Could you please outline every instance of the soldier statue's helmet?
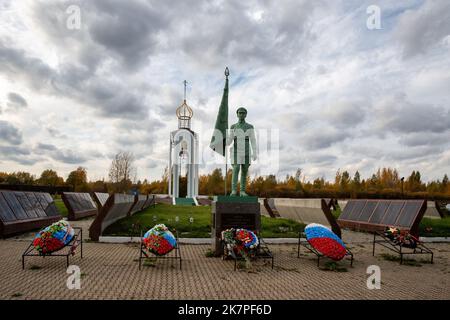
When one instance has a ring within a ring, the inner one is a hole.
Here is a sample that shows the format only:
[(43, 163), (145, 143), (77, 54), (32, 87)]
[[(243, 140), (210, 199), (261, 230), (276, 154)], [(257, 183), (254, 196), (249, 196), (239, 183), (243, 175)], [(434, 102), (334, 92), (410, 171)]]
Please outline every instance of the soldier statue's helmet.
[(241, 107), (237, 109), (236, 113), (240, 113), (238, 112), (241, 111), (245, 112), (245, 114), (247, 114), (247, 110), (243, 107)]

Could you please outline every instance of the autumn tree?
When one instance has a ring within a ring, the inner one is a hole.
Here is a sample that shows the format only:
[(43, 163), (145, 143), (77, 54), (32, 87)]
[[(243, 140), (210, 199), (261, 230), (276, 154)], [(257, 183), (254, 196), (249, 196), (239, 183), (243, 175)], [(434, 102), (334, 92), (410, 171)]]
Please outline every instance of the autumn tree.
[(88, 183), (89, 187), (88, 189), (93, 192), (99, 192), (108, 193), (107, 183), (103, 180), (96, 180), (98, 181), (90, 182)]
[(421, 179), (421, 175), (419, 171), (413, 171), (409, 177), (408, 176), (407, 183), (406, 183), (408, 191), (413, 192), (418, 192), (423, 190), (423, 185)]
[(0, 184), (3, 183), (7, 182), (7, 181), (9, 174), (5, 172), (0, 172)]
[(354, 175), (353, 179), (351, 183), (353, 191), (360, 191), (361, 187), (361, 177), (359, 171), (356, 171)]
[(253, 194), (257, 194), (263, 196), (265, 196), (264, 183), (264, 177), (262, 176), (258, 176), (251, 180), (249, 184), (249, 190), (248, 188), (249, 193)]
[(445, 191), (446, 193), (449, 187), (449, 179), (447, 174), (445, 174), (442, 181), (441, 186), (441, 192), (445, 193)]
[(48, 186), (60, 186), (64, 184), (64, 179), (61, 177), (59, 177), (56, 171), (49, 169), (45, 169), (41, 174), (39, 179), (38, 180), (38, 184)]
[(377, 190), (381, 188), (381, 185), (379, 177), (375, 174), (372, 174), (371, 178), (367, 180), (366, 185), (367, 183), (368, 190), (371, 191)]
[(222, 170), (216, 167), (210, 175), (208, 175), (207, 184), (206, 188), (210, 195), (224, 194), (224, 178), (222, 172)]
[(5, 182), (12, 185), (15, 184), (32, 185), (36, 182), (35, 180), (35, 176), (27, 172), (17, 171), (19, 172), (14, 172), (8, 175)]
[(323, 177), (321, 178), (316, 178), (313, 182), (313, 187), (315, 190), (319, 190), (323, 189), (325, 185), (325, 181)]
[(169, 170), (167, 166), (166, 166), (163, 173), (161, 180), (161, 185), (160, 187), (161, 193), (167, 193), (169, 192), (168, 187), (168, 183), (171, 178), (169, 174)]
[(126, 192), (131, 188), (136, 172), (134, 165), (134, 155), (129, 152), (121, 152), (115, 155), (112, 161), (111, 166), (109, 172), (109, 177), (112, 184), (112, 188), (114, 192)]
[(334, 183), (334, 187), (338, 190), (341, 183), (342, 175), (340, 169), (338, 169), (335, 175)]
[(348, 171), (344, 171), (341, 176), (340, 183), (340, 190), (342, 191), (346, 191), (349, 189), (350, 183), (350, 179), (351, 181), (350, 175)]
[(72, 189), (76, 192), (84, 191), (88, 191), (88, 188), (87, 173), (86, 169), (82, 167), (78, 167), (77, 169), (69, 173), (66, 183), (74, 188)]
[(398, 187), (400, 182), (398, 171), (396, 169), (388, 168), (384, 168), (381, 170), (380, 181), (382, 186), (386, 189), (394, 189)]

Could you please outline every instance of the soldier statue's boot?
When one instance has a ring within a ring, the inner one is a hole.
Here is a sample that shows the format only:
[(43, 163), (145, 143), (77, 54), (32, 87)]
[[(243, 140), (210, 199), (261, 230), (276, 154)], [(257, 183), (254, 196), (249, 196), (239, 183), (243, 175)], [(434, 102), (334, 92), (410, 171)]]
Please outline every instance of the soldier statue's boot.
[(243, 164), (242, 167), (240, 181), (240, 196), (243, 197), (248, 196), (246, 192), (245, 193), (246, 189), (247, 176), (249, 165), (247, 164)]
[(232, 178), (232, 191), (230, 195), (231, 196), (237, 196), (237, 185), (239, 173), (239, 166), (237, 165), (233, 165)]

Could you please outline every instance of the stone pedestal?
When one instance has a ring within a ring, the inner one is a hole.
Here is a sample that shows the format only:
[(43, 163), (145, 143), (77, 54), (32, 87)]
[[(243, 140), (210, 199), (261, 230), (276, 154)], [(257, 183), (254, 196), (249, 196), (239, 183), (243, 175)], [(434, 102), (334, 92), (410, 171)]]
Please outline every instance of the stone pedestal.
[(213, 242), (212, 247), (216, 257), (224, 254), (221, 245), (221, 231), (231, 228), (243, 228), (251, 230), (255, 232), (260, 233), (261, 226), (260, 205), (257, 197), (219, 196), (215, 196), (212, 205), (212, 229), (211, 234)]

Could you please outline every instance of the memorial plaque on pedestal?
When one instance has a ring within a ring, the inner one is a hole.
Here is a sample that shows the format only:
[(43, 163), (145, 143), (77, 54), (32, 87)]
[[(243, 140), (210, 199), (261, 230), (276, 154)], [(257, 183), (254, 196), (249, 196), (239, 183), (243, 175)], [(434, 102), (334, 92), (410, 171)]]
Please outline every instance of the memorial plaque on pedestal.
[(219, 256), (223, 254), (221, 243), (221, 231), (231, 228), (244, 228), (255, 232), (259, 235), (261, 227), (260, 206), (257, 197), (253, 197), (249, 196), (245, 197), (231, 196), (217, 196), (212, 203), (212, 230), (211, 234), (213, 242), (213, 250), (216, 256)]

